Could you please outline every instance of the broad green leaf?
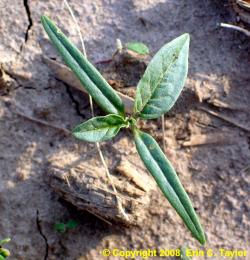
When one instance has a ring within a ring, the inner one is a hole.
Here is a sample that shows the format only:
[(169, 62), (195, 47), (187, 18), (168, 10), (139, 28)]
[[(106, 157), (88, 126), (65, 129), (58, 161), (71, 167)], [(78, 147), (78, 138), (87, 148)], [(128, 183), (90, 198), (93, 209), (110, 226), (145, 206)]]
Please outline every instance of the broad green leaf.
[(65, 62), (71, 69), (75, 74), (81, 82), (88, 93), (92, 96), (95, 101), (105, 112), (110, 113), (124, 115), (124, 106), (120, 98), (112, 87), (111, 87), (97, 70), (86, 58), (76, 47), (60, 30), (48, 17), (42, 15), (41, 19), (43, 26), (50, 38), (50, 39), (59, 52), (63, 58)]
[(136, 53), (141, 55), (145, 55), (149, 54), (149, 49), (144, 43), (140, 42), (130, 42), (126, 44), (126, 47), (127, 49), (132, 51)]
[(6, 258), (10, 256), (10, 251), (8, 249), (4, 248), (0, 248), (0, 255)]
[(172, 206), (173, 206), (193, 235), (201, 244), (205, 244), (205, 236), (202, 228), (198, 218), (193, 208), (192, 204), (179, 179), (174, 169), (171, 164), (166, 157), (153, 137), (137, 129), (134, 129), (134, 136), (137, 149), (140, 156), (146, 167), (152, 175), (156, 181), (161, 190)]
[(185, 80), (187, 76), (188, 66), (189, 38), (189, 34), (183, 34), (183, 35), (175, 39), (161, 48), (152, 59), (148, 66), (137, 87), (134, 109), (134, 113), (144, 119), (152, 119), (160, 117), (161, 115), (170, 110), (176, 101), (184, 85)]
[(117, 134), (122, 127), (126, 127), (127, 123), (121, 116), (113, 114), (110, 114), (106, 116), (95, 117), (75, 127), (72, 132), (73, 136), (77, 138), (78, 139), (91, 142), (99, 142), (108, 140), (117, 135)]

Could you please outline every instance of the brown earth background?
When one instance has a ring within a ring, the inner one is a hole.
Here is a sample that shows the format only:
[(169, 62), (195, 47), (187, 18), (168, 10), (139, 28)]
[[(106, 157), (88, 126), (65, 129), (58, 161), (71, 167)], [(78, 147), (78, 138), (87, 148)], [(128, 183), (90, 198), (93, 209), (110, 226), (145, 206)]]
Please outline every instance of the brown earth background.
[[(62, 160), (73, 154), (81, 157), (91, 165), (101, 165), (93, 144), (81, 143), (52, 128), (39, 125), (24, 118), (15, 112), (18, 112), (70, 129), (77, 124), (91, 117), (87, 96), (56, 79), (46, 63), (42, 59), (43, 55), (53, 58), (58, 56), (41, 27), (40, 16), (45, 14), (51, 17), (80, 48), (80, 40), (71, 17), (62, 2), (57, 0), (11, 0), (0, 0), (0, 61), (6, 74), (5, 81), (0, 90), (0, 238), (11, 237), (12, 241), (7, 245), (11, 252), (11, 259), (36, 260), (45, 259), (46, 243), (48, 247), (48, 259), (119, 259), (115, 257), (103, 257), (100, 253), (104, 248), (135, 249), (160, 249), (177, 248), (184, 244), (196, 249), (202, 248), (191, 236), (175, 212), (159, 191), (153, 195), (150, 208), (145, 210), (146, 219), (140, 227), (126, 228), (119, 225), (110, 226), (89, 213), (81, 212), (59, 199), (44, 180), (48, 159), (52, 155), (61, 156)], [(228, 1), (189, 0), (185, 1), (161, 0), (91, 0), (82, 1), (72, 0), (70, 3), (79, 22), (84, 38), (89, 59), (94, 63), (110, 58), (116, 49), (115, 42), (118, 37), (125, 43), (129, 41), (142, 41), (150, 47), (152, 55), (165, 43), (185, 32), (191, 33), (191, 40), (188, 79), (183, 92), (175, 108), (165, 118), (167, 154), (175, 167), (183, 184), (190, 196), (205, 228), (208, 240), (206, 248), (213, 248), (217, 253), (219, 248), (232, 249), (248, 249), (248, 259), (250, 259), (250, 138), (249, 130), (250, 126), (249, 104), (250, 96), (250, 47), (249, 38), (241, 33), (218, 27), (219, 22), (236, 22), (237, 18)], [(124, 131), (112, 141), (102, 144), (102, 149), (111, 169), (123, 158), (127, 157), (131, 162), (140, 162), (129, 131)], [(107, 79), (120, 79), (124, 88), (135, 86), (143, 71), (137, 70), (133, 65), (111, 68), (104, 65), (100, 67)], [(153, 120), (142, 126), (160, 142), (162, 141), (161, 120)], [(71, 219), (77, 220), (79, 224), (77, 228), (61, 234), (54, 230), (53, 224)], [(227, 117), (243, 126), (245, 130), (210, 114), (201, 109), (203, 107)], [(39, 211), (39, 222), (41, 230), (37, 227), (37, 211)], [(193, 145), (194, 140), (202, 140), (199, 145)], [(100, 110), (95, 106), (96, 113), (101, 114)], [(206, 257), (195, 257), (192, 259), (206, 259)], [(214, 255), (213, 259), (224, 259)]]

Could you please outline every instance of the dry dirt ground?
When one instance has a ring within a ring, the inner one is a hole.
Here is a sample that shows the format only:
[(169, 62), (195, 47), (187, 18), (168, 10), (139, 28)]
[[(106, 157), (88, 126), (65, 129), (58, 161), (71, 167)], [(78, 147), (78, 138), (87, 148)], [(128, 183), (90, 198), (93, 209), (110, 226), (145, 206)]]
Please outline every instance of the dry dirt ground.
[[(62, 159), (73, 154), (79, 156), (91, 164), (101, 165), (93, 144), (81, 143), (55, 129), (43, 126), (25, 119), (16, 113), (22, 113), (68, 129), (91, 116), (87, 97), (58, 80), (43, 61), (43, 54), (55, 59), (57, 54), (49, 42), (41, 26), (39, 18), (44, 13), (53, 18), (70, 38), (80, 47), (80, 41), (69, 13), (59, 0), (40, 1), (36, 0), (0, 0), (0, 61), (7, 74), (0, 90), (0, 238), (11, 236), (12, 240), (8, 247), (12, 254), (10, 259), (38, 260), (43, 259), (119, 259), (114, 257), (106, 258), (99, 253), (105, 248), (134, 249), (159, 249), (176, 248), (184, 244), (194, 248), (200, 248), (169, 204), (158, 191), (153, 195), (150, 208), (145, 210), (146, 219), (141, 227), (125, 228), (119, 225), (110, 226), (92, 215), (84, 212), (77, 212), (75, 208), (64, 202), (55, 194), (44, 180), (49, 155), (60, 154)], [(93, 63), (110, 58), (115, 49), (115, 39), (120, 38), (124, 43), (133, 40), (146, 42), (154, 54), (164, 43), (185, 32), (190, 33), (191, 37), (189, 76), (184, 91), (175, 109), (165, 117), (167, 154), (177, 170), (180, 178), (191, 198), (205, 228), (208, 240), (207, 247), (216, 251), (220, 248), (231, 249), (248, 249), (248, 259), (250, 259), (250, 138), (249, 130), (250, 126), (249, 104), (250, 96), (249, 75), (250, 59), (250, 39), (240, 33), (217, 27), (218, 22), (235, 22), (236, 18), (227, 1), (191, 0), (184, 1), (162, 0), (89, 0), (83, 1), (71, 0), (70, 4), (75, 12), (85, 39), (88, 56)], [(139, 162), (130, 133), (125, 131), (112, 141), (103, 144), (102, 149), (111, 169), (122, 158), (127, 155), (131, 162)], [(53, 227), (55, 223), (72, 219), (79, 221), (78, 227), (63, 234), (56, 232)], [(154, 120), (147, 124), (143, 124), (143, 128), (150, 132), (161, 142), (161, 120)], [(135, 86), (134, 76), (141, 77), (135, 68), (131, 64), (124, 68), (128, 74), (122, 82), (127, 87)], [(210, 114), (204, 111), (202, 107), (213, 111), (234, 121), (246, 128), (245, 130)], [(102, 65), (106, 78), (111, 79), (116, 71), (108, 70)], [(209, 259), (223, 259), (220, 255)], [(206, 259), (206, 257), (194, 257), (194, 259)], [(96, 113), (102, 113), (95, 107)]]

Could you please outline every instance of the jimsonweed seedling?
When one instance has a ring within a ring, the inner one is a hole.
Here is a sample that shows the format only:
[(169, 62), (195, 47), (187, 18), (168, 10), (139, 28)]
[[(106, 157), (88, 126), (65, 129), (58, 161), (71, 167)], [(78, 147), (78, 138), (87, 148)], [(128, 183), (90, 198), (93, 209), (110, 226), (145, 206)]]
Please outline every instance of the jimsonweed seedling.
[(173, 167), (166, 157), (157, 143), (152, 136), (140, 130), (137, 125), (137, 121), (141, 119), (145, 120), (158, 118), (171, 109), (178, 97), (184, 85), (188, 69), (189, 35), (185, 33), (162, 47), (153, 58), (148, 66), (137, 87), (134, 105), (134, 113), (130, 116), (126, 116), (123, 102), (116, 92), (111, 87), (97, 70), (77, 48), (69, 40), (53, 22), (47, 16), (42, 16), (41, 20), (44, 27), (52, 42), (59, 52), (66, 63), (76, 75), (86, 90), (100, 107), (107, 113), (107, 115), (95, 117), (75, 127), (72, 132), (73, 136), (81, 140), (92, 142), (99, 142), (108, 140), (117, 135), (121, 128), (129, 128), (132, 130), (137, 150), (146, 167), (154, 178), (163, 193), (180, 216), (192, 234), (201, 244), (205, 244), (205, 235), (201, 225), (190, 200), (181, 183)]
[(61, 233), (65, 233), (68, 229), (69, 230), (77, 228), (78, 224), (78, 222), (74, 220), (70, 220), (66, 223), (61, 222), (55, 223), (54, 228), (57, 232)]

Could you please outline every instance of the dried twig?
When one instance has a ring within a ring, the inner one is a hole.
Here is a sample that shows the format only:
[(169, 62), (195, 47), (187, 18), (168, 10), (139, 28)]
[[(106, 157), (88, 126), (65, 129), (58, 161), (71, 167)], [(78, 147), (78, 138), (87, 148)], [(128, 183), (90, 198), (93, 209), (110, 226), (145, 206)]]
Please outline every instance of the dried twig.
[(232, 141), (232, 135), (227, 134), (220, 132), (222, 133), (205, 134), (201, 134), (191, 135), (191, 136), (190, 140), (182, 142), (182, 146), (187, 147), (198, 146), (214, 144), (230, 144)]
[(243, 33), (249, 37), (250, 37), (250, 31), (247, 30), (239, 26), (234, 25), (225, 23), (220, 23), (220, 26), (224, 28), (227, 28), (235, 30)]
[(165, 136), (165, 120), (164, 113), (161, 117), (162, 131), (162, 137), (163, 149), (164, 153), (166, 153), (166, 149)]
[(248, 10), (250, 10), (250, 5), (249, 1), (241, 0), (237, 0), (237, 2), (236, 0), (237, 4), (244, 8)]
[(116, 168), (117, 171), (122, 175), (126, 177), (126, 180), (130, 181), (135, 184), (138, 188), (144, 192), (148, 192), (154, 188), (154, 184), (150, 182), (147, 182), (145, 178), (143, 183), (141, 180), (143, 178), (143, 174), (134, 167), (134, 164), (132, 164), (125, 158), (126, 159), (122, 159), (120, 163)]
[(216, 98), (209, 98), (211, 99), (207, 100), (208, 103), (216, 107), (222, 108), (225, 109), (235, 110), (248, 111), (247, 107), (245, 106), (237, 105), (239, 104), (226, 103)]
[(207, 109), (203, 107), (200, 107), (201, 110), (206, 112), (206, 113), (210, 114), (227, 122), (245, 131), (250, 132), (250, 128), (243, 125), (237, 122), (236, 122), (232, 119), (228, 117), (221, 115), (214, 111)]
[(24, 118), (30, 121), (43, 125), (48, 127), (53, 128), (60, 131), (66, 133), (64, 134), (69, 135), (71, 134), (70, 130), (67, 129), (53, 124), (51, 124), (43, 120), (38, 119), (24, 114), (20, 112), (14, 111), (15, 114)]
[(85, 209), (86, 211), (95, 216), (109, 225), (111, 225), (112, 227), (112, 223), (98, 214), (88, 209)]

